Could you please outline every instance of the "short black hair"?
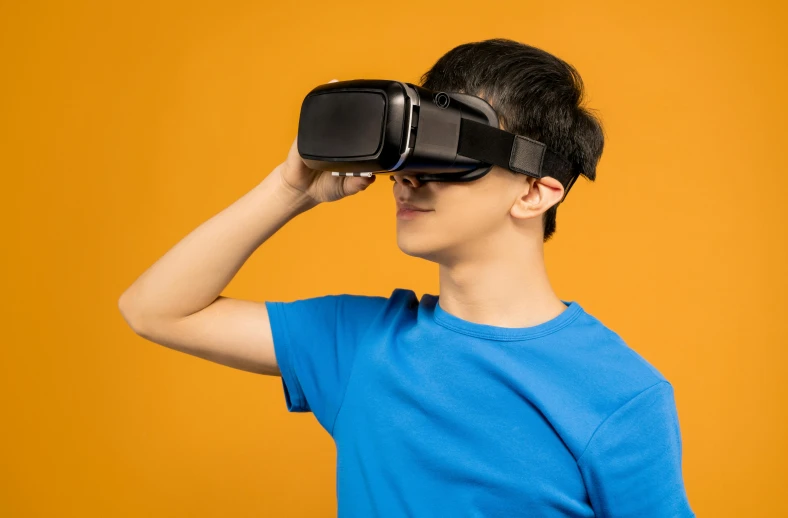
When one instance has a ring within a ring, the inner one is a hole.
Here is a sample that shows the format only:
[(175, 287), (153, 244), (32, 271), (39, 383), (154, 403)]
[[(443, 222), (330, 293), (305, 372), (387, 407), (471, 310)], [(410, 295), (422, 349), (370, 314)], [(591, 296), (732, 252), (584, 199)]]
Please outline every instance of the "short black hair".
[[(459, 45), (442, 56), (421, 78), (421, 85), (429, 90), (467, 93), (483, 97), (497, 110), (503, 128), (510, 132), (535, 139), (543, 143), (550, 149), (568, 159), (574, 172), (594, 181), (596, 177), (596, 167), (603, 151), (604, 139), (601, 121), (584, 105), (584, 89), (581, 77), (574, 67), (544, 50), (508, 39), (498, 38)], [(556, 230), (556, 219), (558, 203), (546, 211), (543, 216), (544, 242), (548, 240)]]

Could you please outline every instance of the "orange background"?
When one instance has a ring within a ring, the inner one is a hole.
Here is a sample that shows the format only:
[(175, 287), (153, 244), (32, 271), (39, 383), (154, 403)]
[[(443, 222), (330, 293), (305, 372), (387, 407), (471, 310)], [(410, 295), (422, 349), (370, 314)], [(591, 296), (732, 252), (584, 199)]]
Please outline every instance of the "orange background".
[[(548, 269), (558, 295), (578, 302), (617, 332), (674, 384), (683, 437), (685, 483), (693, 510), (703, 517), (788, 517), (785, 495), (786, 431), (786, 220), (786, 21), (785, 3), (668, 1), (645, 5), (629, 2), (494, 2), (475, 6), (450, 2), (238, 2), (148, 2), (5, 2), (0, 9), (0, 167), (3, 183), (3, 341), (0, 365), (0, 517), (331, 516), (336, 512), (334, 443), (310, 414), (287, 414), (280, 379), (245, 373), (149, 343), (129, 330), (117, 307), (118, 297), (143, 271), (189, 232), (246, 193), (283, 160), (295, 134), (301, 99), (313, 86), (333, 79), (388, 78), (414, 82), (445, 52), (459, 43), (504, 36), (540, 47), (576, 65), (586, 84), (589, 103), (603, 119), (607, 141), (596, 184), (580, 179), (558, 215), (558, 232), (546, 248)], [(437, 294), (437, 267), (397, 250), (391, 182), (384, 178), (362, 194), (300, 215), (256, 252), (223, 294), (257, 300), (289, 300), (331, 293), (388, 294), (397, 286)]]

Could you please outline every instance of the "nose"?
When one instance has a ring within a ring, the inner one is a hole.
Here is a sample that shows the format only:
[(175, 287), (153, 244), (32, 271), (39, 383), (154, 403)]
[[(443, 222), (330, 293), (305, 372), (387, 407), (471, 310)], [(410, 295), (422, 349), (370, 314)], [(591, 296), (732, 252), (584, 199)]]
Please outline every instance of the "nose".
[(422, 185), (417, 176), (417, 175), (408, 174), (402, 175), (397, 174), (393, 174), (389, 177), (394, 181), (402, 185), (408, 185), (414, 188), (416, 188)]

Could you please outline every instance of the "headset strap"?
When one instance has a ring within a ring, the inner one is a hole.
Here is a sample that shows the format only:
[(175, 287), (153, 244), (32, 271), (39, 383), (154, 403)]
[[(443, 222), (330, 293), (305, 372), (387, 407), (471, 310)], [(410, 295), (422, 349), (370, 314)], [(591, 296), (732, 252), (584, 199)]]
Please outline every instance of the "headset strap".
[(579, 175), (573, 174), (571, 165), (566, 159), (546, 148), (545, 144), (529, 138), (511, 133), (492, 126), (462, 117), (457, 154), (486, 163), (495, 165), (536, 178), (549, 176), (558, 180), (564, 187), (564, 198)]

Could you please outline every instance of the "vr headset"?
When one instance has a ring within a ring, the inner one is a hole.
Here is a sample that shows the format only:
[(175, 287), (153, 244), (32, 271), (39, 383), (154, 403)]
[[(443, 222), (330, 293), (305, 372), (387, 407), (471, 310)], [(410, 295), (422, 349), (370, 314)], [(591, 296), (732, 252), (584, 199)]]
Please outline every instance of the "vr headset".
[(564, 186), (564, 199), (577, 177), (569, 161), (548, 149), (543, 143), (499, 129), (498, 115), (489, 103), (476, 96), (453, 92), (434, 92), (413, 84), (390, 80), (361, 80), (335, 82), (321, 85), (308, 92), (302, 104), (298, 128), (297, 147), (300, 155), (309, 168), (332, 172), (336, 176), (370, 176), (374, 174), (413, 174), (422, 182), (468, 182), (482, 177), (495, 165), (536, 178), (548, 176), (555, 178)]

